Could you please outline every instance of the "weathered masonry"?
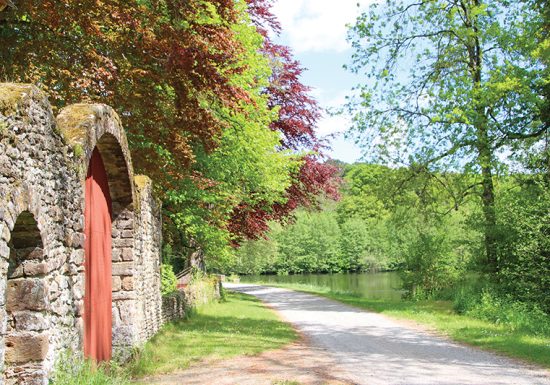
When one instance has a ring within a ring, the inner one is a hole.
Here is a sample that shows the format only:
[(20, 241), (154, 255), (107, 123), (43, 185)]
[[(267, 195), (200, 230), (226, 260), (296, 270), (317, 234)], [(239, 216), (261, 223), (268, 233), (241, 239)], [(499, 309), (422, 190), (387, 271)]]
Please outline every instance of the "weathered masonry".
[(101, 359), (127, 354), (131, 348), (142, 343), (159, 329), (162, 322), (162, 301), (160, 291), (160, 271), (161, 224), (159, 203), (153, 198), (150, 180), (144, 176), (134, 176), (126, 138), (118, 116), (109, 106), (95, 104), (78, 104), (65, 107), (56, 118), (45, 95), (31, 84), (0, 84), (0, 357), (1, 369), (0, 384), (46, 384), (48, 375), (58, 357), (65, 351), (84, 352), (91, 357)]

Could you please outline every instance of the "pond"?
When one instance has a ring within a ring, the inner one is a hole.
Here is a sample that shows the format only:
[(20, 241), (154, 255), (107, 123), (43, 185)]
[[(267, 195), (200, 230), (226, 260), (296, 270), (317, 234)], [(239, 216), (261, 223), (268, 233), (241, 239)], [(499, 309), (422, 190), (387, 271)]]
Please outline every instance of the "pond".
[(376, 273), (350, 273), (328, 274), (302, 274), (282, 276), (274, 275), (259, 275), (241, 276), (241, 282), (246, 283), (260, 282), (271, 283), (286, 283), (312, 285), (318, 287), (330, 288), (331, 291), (340, 292), (347, 292), (371, 299), (396, 300), (400, 299), (403, 292), (401, 289), (401, 280), (397, 272), (380, 272)]

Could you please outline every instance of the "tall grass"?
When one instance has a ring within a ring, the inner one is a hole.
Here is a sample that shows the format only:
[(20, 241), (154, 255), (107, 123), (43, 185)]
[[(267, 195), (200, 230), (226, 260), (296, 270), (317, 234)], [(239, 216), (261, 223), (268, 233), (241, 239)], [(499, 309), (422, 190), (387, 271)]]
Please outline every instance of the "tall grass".
[(544, 336), (550, 336), (550, 316), (543, 311), (536, 305), (517, 301), (504, 295), (499, 295), (494, 289), (484, 288), (481, 292), (477, 292), (467, 289), (463, 289), (457, 292), (455, 297), (453, 306), (457, 313), (462, 314), (499, 325), (503, 325), (513, 331), (521, 331), (532, 334)]
[(89, 360), (85, 360), (79, 355), (64, 354), (58, 361), (52, 374), (50, 380), (50, 384), (55, 385), (129, 385), (131, 384), (128, 370), (119, 364), (113, 361), (105, 364), (96, 364)]

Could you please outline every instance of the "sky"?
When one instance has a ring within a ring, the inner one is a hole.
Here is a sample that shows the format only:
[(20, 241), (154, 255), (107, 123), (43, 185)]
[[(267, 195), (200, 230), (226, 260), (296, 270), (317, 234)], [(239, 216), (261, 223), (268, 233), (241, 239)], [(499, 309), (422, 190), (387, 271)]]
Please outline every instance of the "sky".
[[(283, 32), (279, 38), (275, 40), (292, 48), (294, 55), (308, 71), (303, 72), (302, 83), (313, 88), (312, 94), (318, 101), (321, 107), (325, 109), (341, 106), (345, 100), (345, 96), (350, 93), (352, 87), (359, 82), (360, 78), (343, 69), (342, 65), (350, 63), (352, 52), (351, 45), (346, 40), (347, 31), (346, 24), (352, 24), (365, 6), (363, 1), (359, 8), (357, 0), (276, 0), (273, 9), (281, 24)], [(345, 139), (342, 134), (349, 126), (349, 118), (342, 116), (332, 117), (325, 113), (318, 124), (317, 132), (320, 137), (335, 135), (331, 142), (332, 149), (328, 152), (332, 158), (337, 159), (350, 163), (360, 160), (361, 151), (352, 139)]]

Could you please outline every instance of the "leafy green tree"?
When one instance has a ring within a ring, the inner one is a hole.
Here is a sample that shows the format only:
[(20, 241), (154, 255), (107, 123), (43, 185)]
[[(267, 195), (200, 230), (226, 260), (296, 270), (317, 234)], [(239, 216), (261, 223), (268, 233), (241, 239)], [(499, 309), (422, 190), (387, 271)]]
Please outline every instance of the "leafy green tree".
[(278, 243), (280, 256), (276, 268), (279, 273), (301, 273), (324, 272), (337, 272), (343, 270), (340, 247), (340, 230), (333, 211), (312, 212), (299, 211), (296, 216), (296, 222), (283, 228), (275, 235)]
[(275, 272), (275, 266), (278, 260), (279, 255), (277, 242), (270, 238), (254, 240), (249, 240), (242, 243), (236, 251), (236, 257), (234, 265), (229, 270), (241, 274), (259, 274), (267, 272)]
[(499, 168), (499, 159), (507, 154), (529, 151), (548, 134), (549, 126), (543, 120), (545, 101), (543, 89), (548, 87), (548, 75), (541, 50), (545, 47), (537, 37), (543, 34), (544, 22), (530, 1), (514, 2), (503, 0), (440, 0), (418, 1), (388, 0), (374, 5), (360, 17), (350, 31), (350, 38), (355, 49), (351, 71), (367, 75), (368, 82), (356, 87), (347, 107), (354, 114), (353, 131), (361, 140), (367, 153), (380, 160), (397, 164), (429, 164), (431, 169), (463, 169), (476, 177), (476, 181), (461, 193), (469, 194), (473, 191), (480, 196), (484, 221), (484, 249), (487, 271), (498, 272), (496, 216), (494, 177)]
[(391, 178), (392, 172), (388, 167), (368, 164), (359, 164), (348, 167), (344, 175), (344, 194), (337, 208), (339, 222), (343, 223), (349, 218), (354, 217), (366, 220), (370, 218), (382, 218), (387, 212), (383, 199), (388, 196), (388, 190), (383, 187), (389, 187), (388, 179)]
[(546, 288), (550, 287), (550, 189), (543, 175), (531, 175), (515, 176), (522, 180), (509, 183), (497, 206), (497, 211), (499, 215), (499, 223), (502, 233), (502, 241), (499, 245), (499, 254), (501, 255), (502, 265), (499, 275), (502, 288), (505, 293), (525, 302), (537, 303), (545, 312), (550, 313), (550, 300)]

